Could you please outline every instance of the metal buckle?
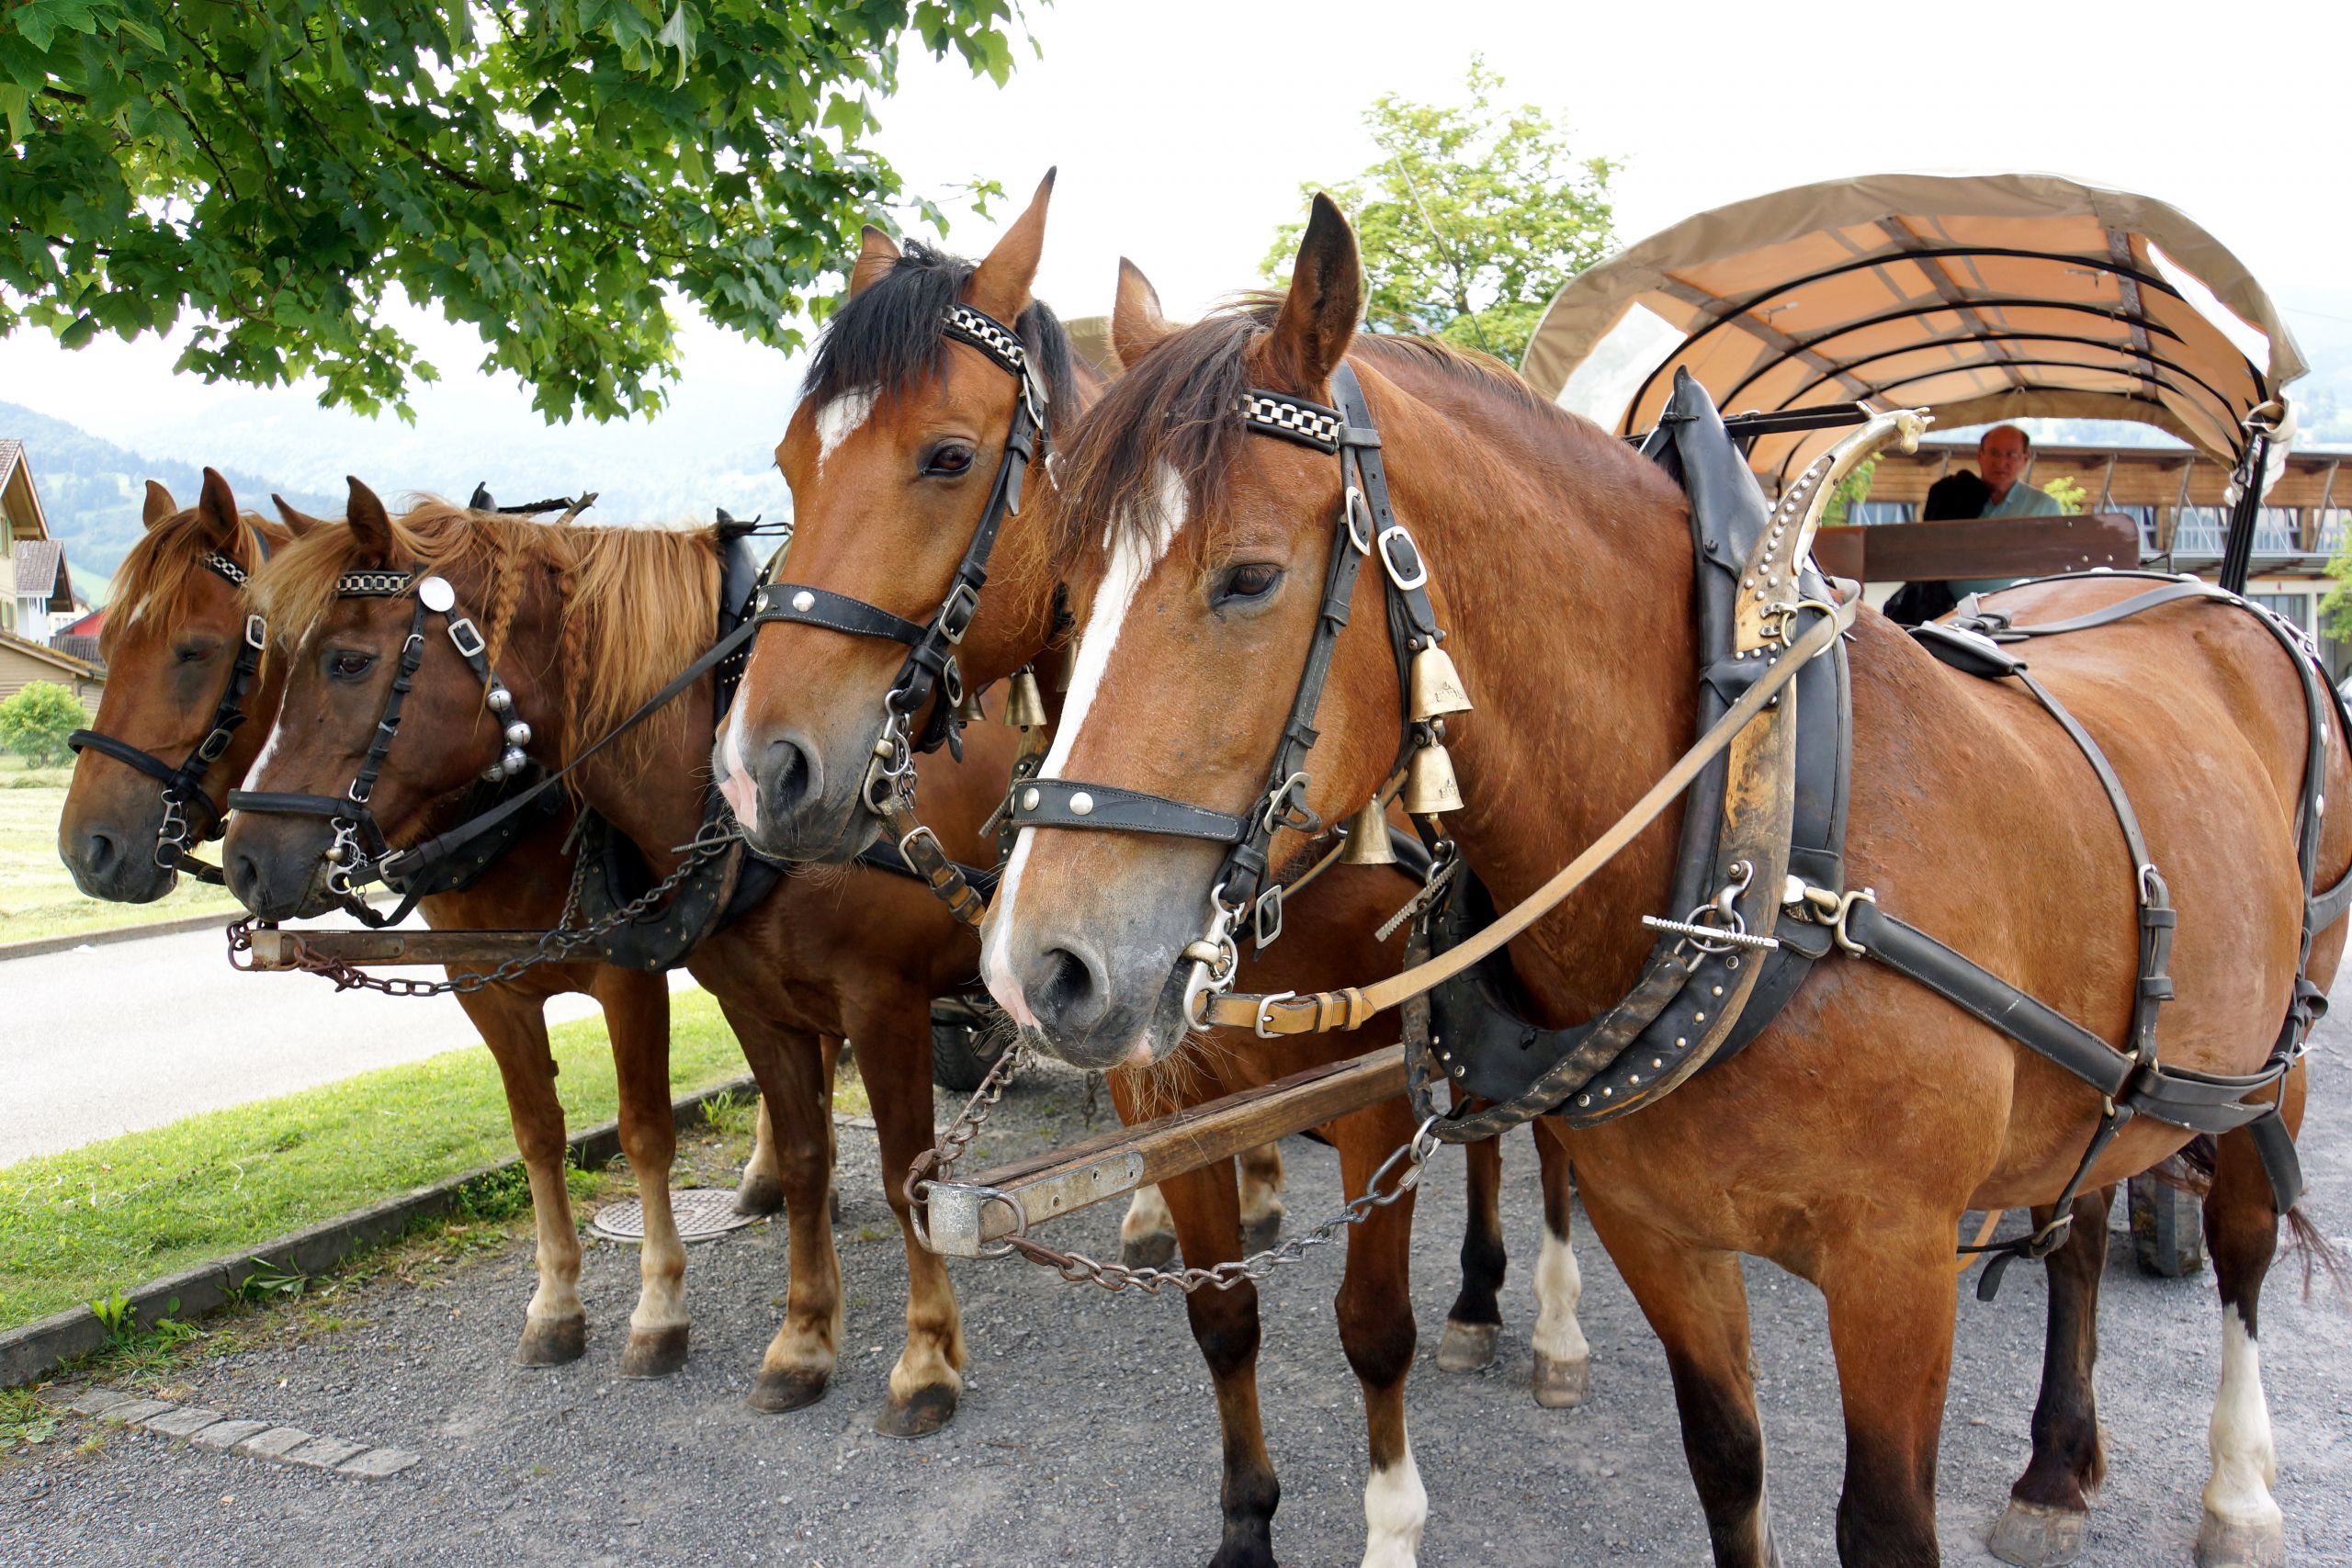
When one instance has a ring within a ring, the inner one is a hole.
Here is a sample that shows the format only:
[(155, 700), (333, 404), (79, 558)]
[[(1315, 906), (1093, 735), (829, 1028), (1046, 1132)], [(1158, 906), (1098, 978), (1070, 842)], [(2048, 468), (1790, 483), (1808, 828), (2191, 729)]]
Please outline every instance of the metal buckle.
[(1210, 899), (1212, 914), (1204, 935), (1183, 950), (1182, 957), (1193, 965), (1182, 996), (1182, 1011), (1189, 1026), (1202, 1031), (1211, 1027), (1200, 1010), (1206, 998), (1229, 990), (1238, 965), (1238, 952), (1229, 934), (1239, 911), (1227, 907), (1224, 901), (1225, 885), (1221, 882), (1213, 889)]
[(1278, 1002), (1295, 998), (1297, 993), (1293, 989), (1261, 997), (1253, 1027), (1258, 1037), (1270, 1040), (1279, 1038), (1269, 1027), (1272, 1007)]
[(937, 614), (936, 622), (944, 639), (952, 646), (960, 644), (978, 608), (978, 592), (967, 581), (958, 581)]
[[(1426, 560), (1404, 525), (1393, 524), (1380, 534), (1376, 542), (1381, 561), (1393, 584), (1400, 591), (1409, 592), (1424, 586), (1429, 579)], [(1401, 538), (1409, 550), (1415, 575), (1408, 581), (1397, 564), (1391, 541)]]
[(245, 618), (244, 639), (246, 645), (257, 651), (266, 651), (267, 636), (266, 617), (258, 614), (249, 614)]
[[(1270, 794), (1261, 821), (1261, 830), (1270, 835), (1283, 826), (1298, 827), (1303, 830), (1315, 820), (1311, 812), (1302, 818), (1294, 818), (1286, 815), (1286, 808), (1292, 794), (1302, 790), (1308, 781), (1309, 774), (1303, 770), (1293, 773)], [(1299, 810), (1306, 811), (1302, 801)]]
[[(1371, 555), (1373, 548), (1373, 536), (1375, 525), (1368, 502), (1360, 488), (1351, 483), (1346, 488), (1343, 499), (1343, 513), (1349, 539), (1361, 555)], [(1359, 534), (1356, 525), (1359, 514), (1363, 517), (1364, 527)]]
[[(469, 617), (458, 616), (448, 621), (447, 631), (451, 641), (460, 654), (469, 660), (486, 653), (486, 639)], [(467, 637), (471, 637), (472, 646), (468, 647)]]
[(1261, 953), (1279, 939), (1283, 928), (1283, 889), (1280, 884), (1274, 884), (1260, 896), (1253, 905), (1253, 941), (1258, 951)]
[(216, 726), (199, 743), (196, 750), (198, 759), (209, 763), (216, 761), (226, 751), (233, 738), (232, 730)]

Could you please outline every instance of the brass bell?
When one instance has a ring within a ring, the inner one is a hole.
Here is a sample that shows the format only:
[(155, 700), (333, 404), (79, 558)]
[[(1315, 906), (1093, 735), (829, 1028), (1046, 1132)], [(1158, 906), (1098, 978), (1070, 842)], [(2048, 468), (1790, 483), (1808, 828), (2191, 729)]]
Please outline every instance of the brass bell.
[(967, 725), (982, 722), (987, 717), (980, 691), (973, 691), (966, 694), (957, 709), (957, 718), (960, 723)]
[(1415, 750), (1408, 763), (1406, 781), (1401, 796), (1407, 813), (1415, 816), (1432, 816), (1461, 809), (1464, 805), (1450, 757), (1442, 743), (1432, 740)]
[(1392, 865), (1397, 863), (1389, 838), (1387, 822), (1382, 803), (1376, 796), (1351, 816), (1347, 824), (1345, 844), (1340, 858), (1341, 863), (1352, 865)]
[(1419, 724), (1448, 715), (1472, 711), (1473, 707), (1452, 660), (1442, 646), (1433, 642), (1414, 655), (1409, 667), (1410, 702), (1409, 717)]
[(1032, 669), (1024, 666), (1012, 676), (1005, 715), (1006, 723), (1017, 728), (1025, 729), (1042, 728), (1048, 722), (1039, 686)]

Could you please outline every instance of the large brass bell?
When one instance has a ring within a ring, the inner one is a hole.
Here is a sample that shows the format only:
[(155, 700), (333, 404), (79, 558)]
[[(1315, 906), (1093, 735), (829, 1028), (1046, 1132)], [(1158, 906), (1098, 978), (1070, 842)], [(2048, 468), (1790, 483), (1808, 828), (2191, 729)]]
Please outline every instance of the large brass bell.
[(1442, 743), (1433, 739), (1415, 750), (1408, 762), (1406, 780), (1401, 797), (1408, 814), (1422, 817), (1438, 815), (1461, 809), (1464, 805), (1450, 757)]
[(1016, 728), (1026, 729), (1041, 728), (1048, 722), (1037, 680), (1030, 668), (1024, 667), (1012, 676), (1005, 716), (1006, 722)]
[(1350, 817), (1347, 824), (1345, 843), (1340, 859), (1342, 864), (1371, 866), (1396, 864), (1396, 858), (1389, 840), (1388, 826), (1382, 802), (1376, 796)]
[(1452, 660), (1442, 646), (1433, 642), (1413, 656), (1409, 669), (1410, 702), (1409, 716), (1415, 723), (1423, 723), (1444, 716), (1472, 711), (1473, 706)]

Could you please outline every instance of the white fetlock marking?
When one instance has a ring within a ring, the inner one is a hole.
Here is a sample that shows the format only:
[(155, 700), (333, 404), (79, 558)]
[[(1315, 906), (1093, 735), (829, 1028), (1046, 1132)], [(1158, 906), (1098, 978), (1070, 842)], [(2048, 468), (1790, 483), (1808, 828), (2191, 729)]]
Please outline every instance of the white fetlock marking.
[(2209, 1428), (2213, 1472), (2202, 1496), (2206, 1511), (2224, 1525), (2240, 1528), (2276, 1528), (2283, 1519), (2270, 1490), (2276, 1480), (2275, 1450), (2261, 1380), (2258, 1346), (2234, 1305), (2224, 1314), (2222, 1378)]
[(1123, 1244), (1145, 1236), (1173, 1233), (1172, 1215), (1157, 1184), (1144, 1187), (1136, 1191), (1122, 1224), (1120, 1234)]
[(1428, 1513), (1427, 1495), (1408, 1440), (1398, 1464), (1372, 1471), (1364, 1492), (1368, 1536), (1363, 1568), (1414, 1568)]
[(1581, 1292), (1580, 1269), (1569, 1243), (1545, 1230), (1534, 1278), (1540, 1314), (1531, 1340), (1535, 1352), (1557, 1361), (1585, 1361), (1590, 1351), (1577, 1315)]

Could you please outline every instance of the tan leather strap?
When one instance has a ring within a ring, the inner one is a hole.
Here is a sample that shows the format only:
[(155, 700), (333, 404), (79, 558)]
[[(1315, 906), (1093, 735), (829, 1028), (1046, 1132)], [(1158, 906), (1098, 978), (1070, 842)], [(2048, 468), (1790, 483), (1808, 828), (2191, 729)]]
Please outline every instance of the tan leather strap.
[(1740, 698), (1616, 823), (1537, 891), (1449, 952), (1368, 987), (1303, 995), (1221, 993), (1204, 1001), (1198, 1023), (1252, 1030), (1263, 1035), (1285, 1035), (1355, 1029), (1371, 1017), (1444, 983), (1498, 950), (1566, 898), (1658, 818), (1770, 704), (1810, 660), (1827, 649), (1855, 619), (1860, 595), (1818, 618)]

